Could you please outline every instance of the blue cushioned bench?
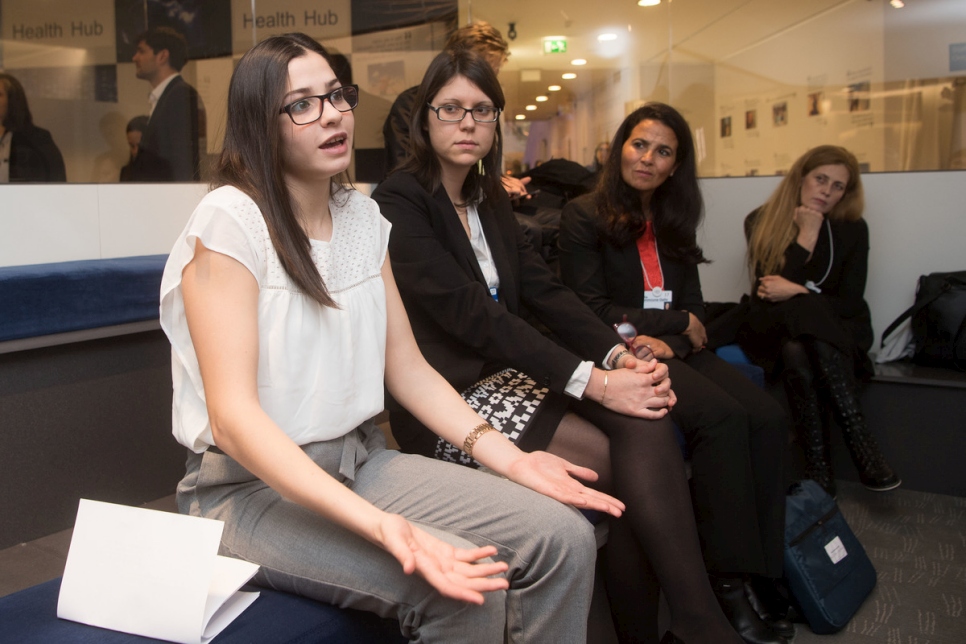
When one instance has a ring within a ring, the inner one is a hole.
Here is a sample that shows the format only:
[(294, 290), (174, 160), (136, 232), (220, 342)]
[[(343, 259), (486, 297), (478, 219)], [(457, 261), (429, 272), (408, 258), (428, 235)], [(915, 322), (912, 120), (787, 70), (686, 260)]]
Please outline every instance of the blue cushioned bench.
[(0, 342), (23, 339), (56, 336), (89, 329), (116, 327), (137, 322), (158, 320), (160, 283), (167, 254), (110, 259), (88, 260), (0, 268), (0, 300), (3, 304), (3, 312), (0, 316)]
[[(396, 620), (383, 619), (373, 614), (353, 610), (341, 609), (289, 594), (257, 587), (246, 587), (245, 590), (256, 590), (261, 593), (258, 599), (222, 632), (215, 641), (219, 644), (394, 644), (408, 641), (400, 633)], [(55, 642), (69, 642), (75, 644), (146, 644), (157, 640), (99, 628), (57, 618), (56, 609), (61, 579), (59, 578), (0, 598), (0, 640), (22, 644), (49, 644)]]

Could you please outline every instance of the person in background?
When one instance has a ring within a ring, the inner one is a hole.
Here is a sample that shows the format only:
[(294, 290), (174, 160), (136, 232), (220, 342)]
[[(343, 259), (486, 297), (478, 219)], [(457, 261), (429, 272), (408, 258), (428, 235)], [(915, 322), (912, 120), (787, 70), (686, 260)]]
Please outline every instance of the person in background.
[[(337, 605), (395, 617), (405, 637), (420, 642), (584, 642), (594, 574), (595, 544), (590, 524), (571, 505), (620, 515), (623, 505), (611, 496), (583, 486), (576, 478), (595, 479), (594, 473), (546, 453), (523, 453), (479, 417), (419, 354), (386, 256), (390, 229), (375, 203), (343, 182), (352, 147), (356, 88), (339, 83), (326, 50), (306, 34), (288, 34), (264, 39), (241, 58), (230, 82), (224, 147), (216, 168), (214, 186), (195, 210), (169, 256), (161, 286), (161, 324), (172, 345), (173, 433), (188, 450), (187, 471), (177, 490), (180, 512), (224, 521), (223, 552), (259, 564), (256, 582)], [(428, 426), (492, 469), (494, 475), (386, 449), (384, 436), (370, 419), (383, 409), (385, 389)]]
[(121, 168), (119, 181), (124, 182), (134, 181), (131, 176), (134, 163), (138, 155), (141, 140), (148, 123), (148, 117), (145, 115), (140, 115), (131, 119), (127, 124), (125, 133), (129, 148), (129, 160), (127, 164)]
[(779, 373), (795, 418), (795, 428), (806, 457), (805, 477), (813, 479), (834, 497), (836, 490), (830, 455), (829, 420), (825, 410), (830, 408), (864, 486), (877, 492), (897, 488), (902, 482), (887, 462), (865, 420), (859, 400), (857, 380), (873, 371), (867, 352), (874, 341), (870, 312), (864, 297), (868, 268), (869, 228), (863, 217), (864, 197), (858, 162), (853, 154), (840, 146), (824, 145), (811, 149), (798, 159), (767, 202), (745, 218), (745, 232), (748, 243), (748, 264), (752, 279), (750, 307), (745, 328), (738, 340), (743, 349), (766, 370)]
[(690, 126), (677, 110), (663, 103), (649, 103), (631, 113), (618, 128), (595, 192), (579, 197), (564, 206), (558, 243), (561, 278), (608, 326), (630, 321), (640, 334), (656, 338), (648, 341), (655, 355), (666, 362), (678, 400), (670, 415), (684, 433), (691, 457), (693, 502), (704, 555), (718, 601), (746, 642), (783, 642), (794, 634), (794, 626), (784, 618), (756, 613), (757, 595), (776, 598), (776, 580), (782, 576), (785, 496), (784, 457), (789, 425), (779, 402), (706, 347), (705, 308), (697, 266), (706, 260), (696, 240), (703, 209)]
[(597, 145), (594, 154), (594, 159), (592, 163), (585, 167), (590, 171), (597, 174), (603, 169), (610, 152), (610, 143), (607, 141), (603, 141)]
[(130, 174), (133, 181), (167, 181), (188, 182), (201, 180), (200, 162), (206, 130), (204, 105), (197, 91), (183, 79), (180, 73), (188, 59), (187, 43), (181, 34), (169, 27), (159, 27), (145, 32), (138, 37), (136, 50), (132, 59), (135, 64), (137, 77), (148, 82), (152, 87), (149, 97), (150, 108), (148, 125), (142, 136), (139, 154), (132, 167)]
[[(608, 596), (621, 642), (654, 642), (658, 641), (656, 576), (669, 601), (672, 618), (666, 642), (741, 642), (716, 604), (701, 558), (682, 457), (667, 415), (675, 400), (663, 364), (631, 357), (618, 336), (562, 285), (524, 236), (499, 181), (501, 142), (499, 117), (506, 101), (492, 66), (473, 50), (445, 49), (430, 65), (416, 95), (410, 158), (372, 192), (384, 215), (393, 225), (389, 256), (423, 356), (459, 391), (524, 451), (545, 449), (602, 473), (601, 484), (626, 502), (626, 514), (610, 523), (605, 566)], [(404, 450), (475, 465), (397, 401), (389, 403), (392, 433)], [(545, 336), (524, 318), (524, 309), (547, 327), (562, 344)]]
[[(474, 51), (489, 63), (497, 76), (509, 57), (509, 45), (498, 30), (485, 21), (477, 21), (457, 29), (449, 38), (444, 49), (467, 48)], [(415, 101), (418, 85), (404, 91), (396, 99), (384, 124), (383, 131), (388, 158), (387, 167), (390, 172), (404, 162), (411, 151), (410, 144), (411, 139), (410, 132)], [(529, 198), (526, 186), (530, 179), (519, 179), (509, 174), (503, 174), (502, 179), (503, 187), (512, 199)]]
[(64, 160), (49, 131), (34, 125), (23, 86), (13, 75), (0, 72), (0, 183), (33, 182), (66, 182), (66, 174)]

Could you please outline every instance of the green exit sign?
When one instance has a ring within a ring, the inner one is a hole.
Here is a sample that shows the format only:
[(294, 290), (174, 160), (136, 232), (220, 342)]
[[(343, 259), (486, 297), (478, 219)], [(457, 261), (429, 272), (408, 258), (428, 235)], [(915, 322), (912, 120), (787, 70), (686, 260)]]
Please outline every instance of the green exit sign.
[(567, 53), (567, 39), (546, 39), (543, 41), (544, 51), (545, 54), (562, 53)]

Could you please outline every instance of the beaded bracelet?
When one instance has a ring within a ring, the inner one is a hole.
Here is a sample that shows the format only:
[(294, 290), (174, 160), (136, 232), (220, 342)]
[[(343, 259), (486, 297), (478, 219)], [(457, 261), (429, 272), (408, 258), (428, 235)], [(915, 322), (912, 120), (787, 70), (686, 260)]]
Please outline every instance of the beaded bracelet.
[(463, 444), (463, 450), (468, 456), (472, 457), (473, 448), (480, 437), (486, 433), (491, 431), (495, 431), (495, 429), (489, 422), (484, 422), (476, 427), (467, 434)]

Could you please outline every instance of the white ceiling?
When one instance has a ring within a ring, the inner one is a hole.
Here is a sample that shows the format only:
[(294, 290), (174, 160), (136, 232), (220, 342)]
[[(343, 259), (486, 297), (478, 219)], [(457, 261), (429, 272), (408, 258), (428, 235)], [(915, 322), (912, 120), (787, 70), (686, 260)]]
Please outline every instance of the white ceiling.
[[(634, 0), (460, 0), (461, 16), (490, 22), (507, 37), (512, 22), (518, 35), (510, 40), (511, 56), (499, 77), (506, 93), (508, 114), (526, 113), (529, 119), (548, 118), (557, 113), (558, 104), (586, 91), (618, 70), (635, 68), (646, 63), (660, 63), (666, 60), (670, 42), (673, 61), (699, 60), (705, 62), (723, 61), (745, 49), (844, 4), (877, 0), (666, 0), (656, 7), (639, 7)], [(564, 36), (568, 41), (568, 52), (563, 54), (543, 54), (542, 41), (548, 36)], [(523, 107), (540, 94), (551, 97), (534, 112), (524, 112)], [(540, 80), (535, 82), (520, 81), (522, 70), (540, 70)], [(598, 43), (597, 35), (605, 32), (617, 34), (617, 41)], [(578, 73), (576, 80), (561, 80), (561, 74), (570, 71)], [(574, 67), (570, 61), (581, 57), (588, 61), (586, 66)], [(552, 84), (562, 85), (562, 92), (549, 93), (546, 88)]]

